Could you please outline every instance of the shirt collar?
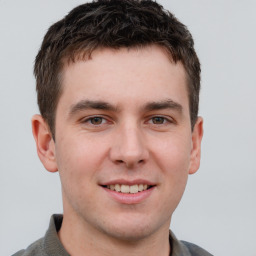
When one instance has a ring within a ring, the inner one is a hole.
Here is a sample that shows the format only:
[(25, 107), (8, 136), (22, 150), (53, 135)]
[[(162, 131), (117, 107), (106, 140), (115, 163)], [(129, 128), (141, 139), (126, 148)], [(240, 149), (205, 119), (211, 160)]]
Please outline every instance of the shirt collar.
[(47, 254), (47, 255), (64, 256), (70, 256), (65, 249), (61, 243), (58, 236), (58, 232), (60, 229), (62, 223), (63, 217), (63, 216), (59, 214), (55, 214), (51, 216), (49, 227), (46, 233), (43, 241), (43, 245), (44, 249)]
[(174, 234), (170, 231), (169, 235), (169, 239), (171, 247), (171, 252), (170, 256), (191, 256), (191, 254), (185, 245), (178, 240)]

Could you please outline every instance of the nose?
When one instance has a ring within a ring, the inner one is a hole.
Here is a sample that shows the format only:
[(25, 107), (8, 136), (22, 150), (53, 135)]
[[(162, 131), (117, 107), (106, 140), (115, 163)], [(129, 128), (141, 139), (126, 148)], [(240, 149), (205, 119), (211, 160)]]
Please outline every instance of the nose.
[(112, 142), (112, 146), (110, 152), (110, 156), (111, 160), (117, 164), (122, 164), (129, 168), (134, 168), (138, 165), (145, 163), (149, 157), (149, 153), (146, 145), (146, 141), (140, 129), (136, 126), (131, 126), (127, 127), (123, 126), (125, 127), (120, 128), (116, 134)]

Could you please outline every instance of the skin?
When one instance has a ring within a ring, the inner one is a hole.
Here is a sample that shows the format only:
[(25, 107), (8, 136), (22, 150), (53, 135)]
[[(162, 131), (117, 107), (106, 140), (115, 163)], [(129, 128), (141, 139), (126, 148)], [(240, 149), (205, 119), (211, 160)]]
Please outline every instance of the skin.
[[(201, 141), (203, 132), (203, 118), (198, 118), (193, 130), (191, 128), (185, 70), (181, 63), (173, 63), (162, 48), (154, 45), (139, 49), (122, 49), (118, 50), (106, 49), (96, 50), (92, 55), (92, 59), (73, 63), (66, 66), (63, 71), (63, 91), (56, 110), (56, 139), (52, 139), (48, 126), (40, 115), (34, 116), (32, 120), (33, 133), (36, 141), (38, 154), (46, 169), (51, 172), (59, 171), (62, 186), (64, 215), (63, 223), (59, 235), (61, 241), (68, 252), (72, 255), (169, 255), (170, 249), (168, 235), (171, 217), (183, 194), (189, 174), (195, 173), (199, 169)], [(102, 185), (117, 179), (131, 182), (138, 179), (151, 182), (154, 186), (148, 197), (136, 203), (124, 203), (114, 199)]]

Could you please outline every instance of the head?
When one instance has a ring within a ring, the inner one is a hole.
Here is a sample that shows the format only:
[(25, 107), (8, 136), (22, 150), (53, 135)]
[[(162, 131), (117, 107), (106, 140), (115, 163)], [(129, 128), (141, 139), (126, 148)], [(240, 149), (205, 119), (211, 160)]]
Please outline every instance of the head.
[(152, 1), (116, 0), (104, 0), (78, 6), (62, 20), (53, 25), (46, 34), (42, 47), (36, 59), (35, 70), (37, 81), (38, 100), (42, 116), (35, 116), (32, 121), (33, 130), (39, 157), (47, 170), (53, 172), (59, 171), (62, 186), (64, 217), (61, 233), (74, 228), (74, 234), (80, 234), (79, 238), (89, 233), (103, 241), (102, 237), (135, 242), (162, 232), (167, 235), (172, 214), (179, 202), (185, 189), (188, 174), (193, 174), (199, 168), (202, 133), (202, 118), (197, 118), (200, 77), (200, 65), (193, 47), (193, 41), (190, 34), (185, 27), (159, 5)]
[(64, 66), (71, 62), (83, 59), (89, 59), (94, 51), (98, 49), (105, 48), (119, 49), (124, 47), (129, 48), (142, 48), (151, 45), (156, 45), (160, 46), (165, 50), (171, 61), (175, 63), (179, 61), (183, 64), (186, 73), (191, 125), (192, 130), (197, 119), (198, 111), (200, 84), (200, 64), (193, 46), (194, 44), (191, 34), (184, 25), (177, 20), (174, 15), (167, 11), (160, 5), (153, 1), (143, 0), (101, 0), (79, 6), (74, 9), (63, 19), (52, 25), (45, 36), (40, 50), (35, 61), (34, 73), (36, 78), (38, 103), (41, 114), (48, 124), (54, 139), (55, 131), (55, 119), (56, 109), (58, 102), (63, 90), (62, 83), (62, 73)]

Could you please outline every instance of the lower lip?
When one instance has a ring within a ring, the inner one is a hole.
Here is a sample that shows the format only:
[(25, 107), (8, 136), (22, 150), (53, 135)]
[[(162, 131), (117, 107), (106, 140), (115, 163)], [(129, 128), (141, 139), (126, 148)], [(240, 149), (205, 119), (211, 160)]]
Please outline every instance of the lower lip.
[(118, 202), (124, 204), (138, 204), (142, 202), (149, 197), (154, 190), (155, 188), (155, 186), (152, 187), (148, 189), (147, 190), (132, 194), (133, 193), (123, 193), (114, 191), (104, 187), (102, 187), (108, 194)]

